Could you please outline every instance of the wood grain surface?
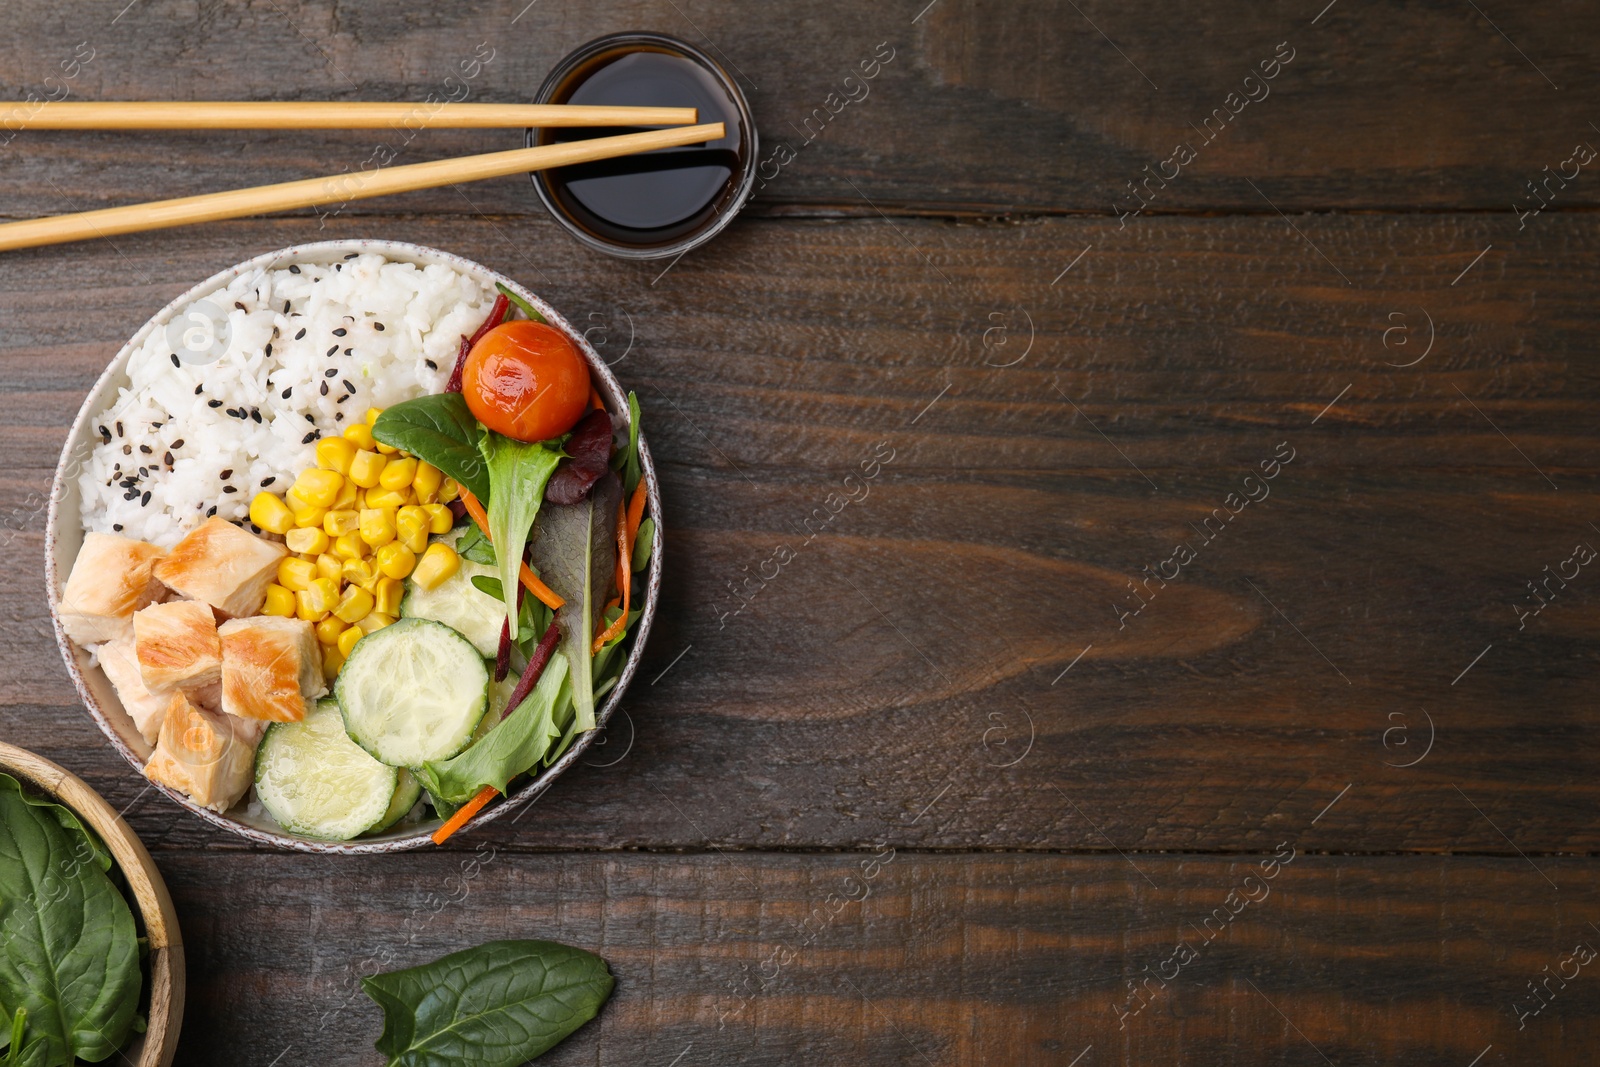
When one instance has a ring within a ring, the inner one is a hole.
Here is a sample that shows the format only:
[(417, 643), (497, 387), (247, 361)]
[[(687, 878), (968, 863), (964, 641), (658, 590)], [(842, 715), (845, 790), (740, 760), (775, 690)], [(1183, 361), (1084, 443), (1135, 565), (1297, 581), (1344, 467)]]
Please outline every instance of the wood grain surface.
[[(669, 265), (614, 262), (577, 247), (514, 178), (306, 213), (0, 255), (0, 737), (64, 764), (108, 797), (153, 851), (177, 900), (192, 977), (179, 1063), (372, 1064), (379, 1017), (354, 980), (494, 937), (545, 936), (601, 952), (619, 977), (611, 1006), (549, 1061), (657, 1064), (1489, 1064), (1586, 1062), (1599, 1031), (1593, 968), (1553, 981), (1580, 942), (1599, 947), (1595, 583), (1576, 546), (1600, 546), (1594, 298), (1600, 239), (1591, 174), (1530, 191), (1588, 141), (1598, 14), (1587, 5), (1183, 3), (1145, 11), (1095, 4), (722, 5), (620, 2), (439, 7), (141, 2), (120, 16), (72, 2), (30, 13), (0, 45), (0, 97), (40, 92), (85, 41), (71, 99), (527, 99), (562, 53), (606, 31), (640, 28), (676, 33), (721, 57), (750, 95), (766, 150), (798, 148), (719, 240)], [(253, 850), (147, 791), (80, 709), (54, 646), (42, 589), (43, 506), (66, 427), (106, 360), (161, 305), (206, 275), (274, 247), (347, 236), (410, 240), (447, 249), (516, 276), (567, 313), (640, 397), (666, 500), (663, 612), (612, 735), (525, 814), (421, 854), (338, 860)], [(16, 218), (359, 168), (378, 144), (370, 132), (94, 134), (22, 130), (0, 148), (0, 217)], [(1130, 190), (1285, 41), (1295, 58), (1136, 215)], [(513, 146), (496, 133), (423, 129), (398, 146), (398, 164)], [(861, 84), (868, 88), (807, 139), (806, 117)], [(1198, 951), (1175, 978), (1128, 989), (1172, 962), (1183, 937)], [(894, 51), (869, 82), (844, 83), (883, 41)]]

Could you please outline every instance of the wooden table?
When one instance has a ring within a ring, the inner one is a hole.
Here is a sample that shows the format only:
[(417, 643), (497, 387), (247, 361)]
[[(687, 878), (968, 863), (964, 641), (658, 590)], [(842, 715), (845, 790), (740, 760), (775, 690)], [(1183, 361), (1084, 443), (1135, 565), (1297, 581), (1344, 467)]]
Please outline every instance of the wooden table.
[[(385, 5), (71, 0), (14, 13), (1, 52), (5, 96), (69, 91), (73, 99), (525, 99), (561, 54), (599, 33), (640, 27), (679, 35), (723, 57), (748, 90), (770, 161), (759, 196), (726, 236), (670, 265), (618, 263), (583, 250), (545, 217), (520, 179), (0, 257), (0, 503), (5, 515), (2, 736), (73, 768), (120, 806), (159, 859), (181, 913), (191, 974), (181, 1064), (372, 1064), (380, 1017), (356, 979), (498, 936), (552, 937), (601, 952), (618, 975), (613, 1002), (547, 1062), (659, 1065), (876, 1064), (1508, 1064), (1593, 1062), (1600, 1019), (1600, 911), (1596, 696), (1600, 579), (1574, 546), (1600, 546), (1594, 276), (1600, 262), (1600, 178), (1573, 151), (1594, 143), (1600, 14), (1590, 5), (1185, 2), (1144, 9), (1094, 2), (725, 5), (683, 0)], [(665, 603), (639, 678), (605, 747), (522, 817), (411, 855), (341, 860), (254, 850), (150, 794), (80, 709), (47, 631), (40, 508), (67, 424), (109, 356), (162, 303), (220, 267), (295, 242), (355, 235), (421, 241), (518, 275), (582, 325), (641, 397), (668, 504)], [(0, 149), (5, 216), (23, 217), (360, 168), (383, 140), (404, 163), (514, 145), (514, 135), (469, 131), (93, 135), (21, 131)]]

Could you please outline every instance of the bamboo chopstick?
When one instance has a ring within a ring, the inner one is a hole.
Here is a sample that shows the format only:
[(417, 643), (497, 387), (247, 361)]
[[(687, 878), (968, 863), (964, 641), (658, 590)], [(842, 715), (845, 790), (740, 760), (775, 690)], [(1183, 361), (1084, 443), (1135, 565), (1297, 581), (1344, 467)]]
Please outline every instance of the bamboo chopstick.
[(36, 104), (0, 102), (0, 115), (26, 110), (28, 129), (74, 129), (263, 129), (454, 128), (542, 127), (693, 124), (699, 120), (696, 108), (597, 106), (543, 104), (334, 102), (177, 102), (149, 101), (123, 102), (71, 101)]
[(726, 134), (722, 122), (599, 138), (336, 175), (120, 207), (0, 224), (0, 251), (213, 221), (436, 187), (717, 140)]

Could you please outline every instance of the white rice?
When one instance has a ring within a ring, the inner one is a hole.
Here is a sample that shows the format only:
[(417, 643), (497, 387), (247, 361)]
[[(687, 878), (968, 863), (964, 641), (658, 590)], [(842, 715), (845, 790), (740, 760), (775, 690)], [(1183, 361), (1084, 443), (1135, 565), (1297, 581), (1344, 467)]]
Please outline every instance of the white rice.
[(246, 520), (251, 498), (264, 487), (282, 493), (315, 458), (314, 435), (331, 436), (362, 420), (365, 410), (444, 390), (463, 336), (471, 335), (487, 316), (495, 291), (445, 266), (392, 262), (375, 253), (329, 263), (307, 263), (240, 278), (189, 306), (225, 311), (230, 337), (221, 357), (199, 366), (176, 360), (170, 331), (157, 329), (128, 360), (129, 385), (89, 425), (97, 440), (78, 478), (85, 530), (118, 533), (169, 548), (213, 512), (228, 520)]

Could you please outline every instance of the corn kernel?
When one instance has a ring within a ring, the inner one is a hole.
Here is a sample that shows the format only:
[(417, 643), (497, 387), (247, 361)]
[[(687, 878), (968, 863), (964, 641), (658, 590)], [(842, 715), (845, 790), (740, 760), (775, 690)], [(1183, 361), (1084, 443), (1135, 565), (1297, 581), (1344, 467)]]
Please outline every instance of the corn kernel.
[(341, 573), (342, 580), (351, 585), (366, 588), (374, 581), (377, 573), (373, 564), (365, 559), (349, 559), (344, 561)]
[(324, 517), (323, 524), (323, 530), (331, 537), (338, 537), (344, 534), (356, 532), (359, 528), (359, 511), (353, 507), (348, 509), (333, 509), (328, 511)]
[(412, 503), (409, 486), (399, 489), (372, 488), (366, 491), (364, 499), (366, 508), (384, 508), (395, 509)]
[(434, 543), (429, 546), (411, 574), (412, 580), (423, 589), (432, 590), (457, 573), (459, 566), (459, 557), (451, 547), (442, 543)]
[(352, 625), (340, 633), (337, 643), (337, 649), (340, 655), (347, 659), (353, 651), (356, 644), (365, 634), (359, 627)]
[(315, 564), (295, 557), (286, 557), (279, 562), (277, 576), (279, 585), (289, 590), (297, 592), (305, 590), (317, 576)]
[(389, 509), (367, 508), (360, 512), (360, 538), (375, 549), (392, 541), (395, 536), (394, 511)]
[(453, 478), (445, 477), (438, 492), (438, 502), (448, 504), (454, 501), (460, 495), (460, 487)]
[(295, 528), (288, 531), (285, 536), (287, 547), (295, 553), (310, 554), (315, 555), (326, 551), (330, 542), (329, 535), (320, 528), (313, 527), (309, 528)]
[(396, 447), (385, 444), (380, 441), (375, 444), (375, 450), (386, 456), (390, 456), (395, 455), (399, 451)]
[(378, 485), (382, 472), (388, 461), (376, 451), (363, 449), (358, 451), (352, 461), (348, 478), (362, 488), (371, 488)]
[(357, 501), (362, 489), (346, 477), (335, 501), (329, 508), (334, 509), (352, 509), (358, 507)]
[(292, 487), (285, 495), (285, 500), (293, 515), (295, 526), (308, 527), (320, 525), (326, 513), (326, 508), (314, 505), (299, 494), (296, 488)]
[(413, 458), (399, 458), (390, 460), (380, 475), (379, 484), (384, 489), (398, 490), (408, 488), (414, 479), (418, 466), (418, 461)]
[(295, 613), (295, 601), (294, 592), (281, 585), (274, 583), (267, 586), (265, 602), (261, 612), (266, 615), (285, 617), (292, 617)]
[(354, 443), (343, 437), (327, 437), (317, 440), (315, 452), (318, 467), (345, 475), (349, 473), (350, 465), (357, 449)]
[(399, 541), (391, 541), (378, 548), (374, 558), (378, 570), (387, 577), (402, 579), (410, 575), (415, 567), (417, 560), (415, 553)]
[(413, 552), (419, 554), (425, 551), (428, 542), (430, 518), (425, 509), (418, 505), (409, 505), (398, 508), (396, 521), (397, 539)]
[(300, 619), (314, 623), (319, 622), (325, 617), (326, 612), (317, 610), (311, 606), (310, 595), (308, 591), (296, 591), (296, 616)]
[(322, 553), (317, 556), (315, 562), (319, 578), (333, 578), (336, 582), (341, 578), (344, 560), (332, 553)]
[(319, 577), (310, 582), (306, 591), (307, 603), (311, 610), (321, 613), (330, 612), (339, 600), (339, 585), (336, 579)]
[(345, 481), (344, 476), (337, 471), (318, 468), (308, 468), (298, 476), (293, 487), (296, 495), (312, 506), (324, 508), (330, 507), (338, 497), (339, 492)]
[(376, 443), (371, 433), (369, 426), (362, 424), (357, 424), (347, 427), (343, 432), (342, 437), (356, 445), (359, 449), (374, 450)]
[(374, 407), (369, 407), (365, 412), (363, 416), (363, 421), (369, 426), (374, 425), (385, 409)]
[(294, 513), (276, 494), (263, 491), (256, 494), (251, 503), (249, 511), (250, 520), (260, 529), (282, 535), (294, 526)]
[(328, 647), (324, 646), (322, 650), (322, 669), (325, 680), (331, 683), (335, 679), (345, 662), (345, 658), (336, 647)]
[(413, 479), (413, 488), (419, 503), (431, 503), (435, 501), (443, 480), (442, 471), (428, 463), (419, 461)]
[(374, 595), (357, 585), (351, 585), (345, 589), (339, 601), (333, 608), (334, 615), (347, 624), (353, 624), (371, 612), (374, 606)]
[(364, 617), (355, 624), (364, 634), (368, 634), (393, 623), (396, 618), (387, 614), (374, 611)]
[(386, 576), (378, 579), (374, 589), (374, 610), (387, 615), (397, 615), (403, 598), (404, 589), (403, 580)]
[(331, 614), (315, 625), (314, 629), (318, 642), (326, 646), (334, 645), (347, 627), (346, 623), (335, 615)]
[(449, 532), (454, 524), (454, 517), (448, 505), (433, 503), (421, 504), (429, 518), (429, 533), (434, 534), (443, 534)]
[(347, 561), (362, 559), (368, 554), (368, 546), (361, 538), (359, 533), (353, 531), (336, 537), (333, 544), (333, 554)]

